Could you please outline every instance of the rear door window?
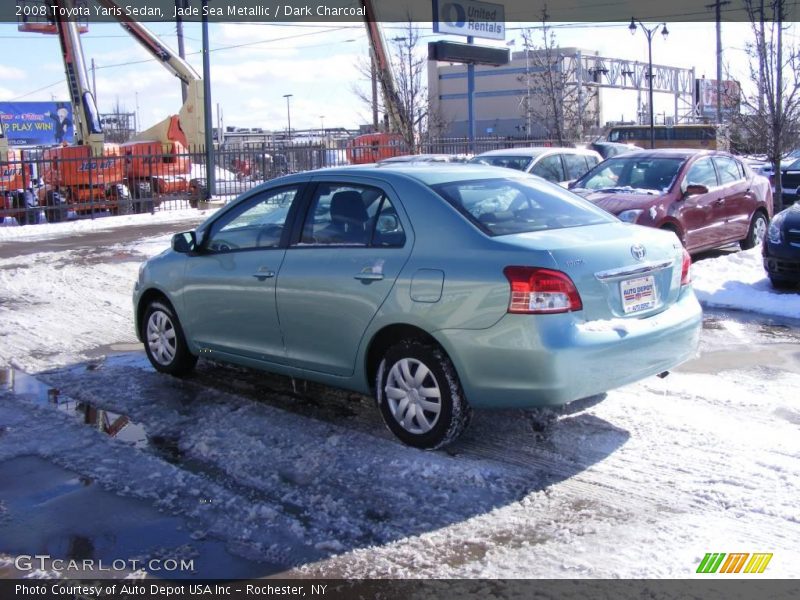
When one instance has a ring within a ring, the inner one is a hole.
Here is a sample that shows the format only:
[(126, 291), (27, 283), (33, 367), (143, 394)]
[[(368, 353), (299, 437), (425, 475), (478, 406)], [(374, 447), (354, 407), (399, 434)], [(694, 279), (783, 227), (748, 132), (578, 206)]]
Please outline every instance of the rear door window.
[(542, 157), (533, 167), (530, 172), (547, 180), (556, 183), (568, 180), (564, 175), (561, 157), (557, 154)]
[(589, 165), (587, 163), (587, 157), (580, 154), (563, 154), (562, 156), (566, 167), (567, 179), (569, 180), (573, 180), (577, 179), (587, 172), (592, 167), (596, 164), (596, 161)]
[(718, 156), (713, 158), (713, 160), (716, 165), (721, 184), (725, 185), (726, 184), (735, 182), (742, 179), (741, 172), (735, 159), (728, 157)]

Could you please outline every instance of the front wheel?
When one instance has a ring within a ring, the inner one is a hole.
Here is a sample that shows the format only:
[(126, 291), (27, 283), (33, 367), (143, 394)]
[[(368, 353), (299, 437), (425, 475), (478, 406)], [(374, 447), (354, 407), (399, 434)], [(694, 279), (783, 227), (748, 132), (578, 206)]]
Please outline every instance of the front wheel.
[(425, 449), (441, 448), (457, 439), (469, 423), (472, 411), (464, 396), (457, 374), (451, 362), (441, 349), (415, 341), (407, 340), (392, 346), (386, 353), (379, 366), (376, 381), (376, 396), (384, 421), (391, 432), (407, 445)]
[(756, 212), (753, 217), (748, 232), (747, 237), (740, 241), (740, 246), (742, 250), (749, 250), (762, 243), (763, 240), (767, 232), (768, 225), (766, 216), (761, 212)]
[(145, 312), (143, 326), (143, 335), (146, 353), (149, 360), (155, 369), (161, 372), (177, 376), (185, 375), (193, 370), (198, 359), (189, 350), (179, 322), (172, 309), (166, 302), (159, 300), (153, 300), (148, 306)]

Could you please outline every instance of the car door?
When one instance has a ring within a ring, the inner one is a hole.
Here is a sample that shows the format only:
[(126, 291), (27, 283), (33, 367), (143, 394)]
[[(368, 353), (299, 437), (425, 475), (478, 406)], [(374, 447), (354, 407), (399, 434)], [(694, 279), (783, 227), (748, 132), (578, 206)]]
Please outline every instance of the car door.
[(712, 158), (717, 170), (720, 183), (720, 188), (715, 207), (720, 213), (719, 217), (722, 223), (720, 227), (720, 233), (724, 236), (719, 242), (743, 239), (747, 234), (749, 229), (751, 216), (755, 210), (757, 202), (755, 195), (750, 188), (749, 182), (745, 179), (743, 170), (735, 158), (721, 155)]
[(718, 230), (722, 224), (719, 211), (716, 202), (719, 196), (719, 186), (716, 171), (710, 157), (702, 157), (694, 162), (687, 170), (682, 184), (681, 190), (691, 185), (702, 185), (708, 187), (708, 193), (688, 195), (684, 194), (683, 198), (673, 203), (673, 215), (681, 224), (684, 230), (685, 244), (688, 249), (693, 249), (712, 246), (724, 235)]
[(277, 282), (277, 307), (289, 362), (294, 366), (315, 371), (345, 376), (353, 373), (359, 345), (367, 327), (388, 295), (410, 254), (412, 243), (410, 226), (397, 199), (388, 187), (353, 181), (335, 181), (319, 180), (311, 194), (301, 231), (296, 232), (286, 254)]
[(188, 256), (184, 278), (185, 282), (183, 295), (184, 313), (194, 340), (204, 352), (212, 356), (217, 352), (263, 361), (280, 362), (285, 361), (285, 352), (277, 315), (275, 299), (276, 277), (284, 257), (294, 205), (299, 199), (301, 187), (287, 186), (260, 192), (223, 213), (208, 229), (199, 252)]

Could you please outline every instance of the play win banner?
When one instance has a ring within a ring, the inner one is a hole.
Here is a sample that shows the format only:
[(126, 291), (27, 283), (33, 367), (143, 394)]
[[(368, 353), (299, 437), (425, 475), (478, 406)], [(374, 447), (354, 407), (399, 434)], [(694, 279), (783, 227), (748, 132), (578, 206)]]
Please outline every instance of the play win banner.
[(72, 143), (74, 134), (72, 107), (70, 102), (53, 101), (49, 102), (0, 102), (0, 116), (10, 146), (50, 146), (63, 143)]

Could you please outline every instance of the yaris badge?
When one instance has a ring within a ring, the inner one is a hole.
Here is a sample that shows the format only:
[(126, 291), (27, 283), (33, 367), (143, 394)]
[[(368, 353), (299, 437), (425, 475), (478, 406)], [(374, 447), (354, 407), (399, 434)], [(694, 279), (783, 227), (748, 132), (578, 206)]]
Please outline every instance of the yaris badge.
[(631, 247), (631, 253), (634, 258), (639, 261), (643, 260), (646, 254), (646, 250), (644, 246), (640, 244), (636, 244)]

